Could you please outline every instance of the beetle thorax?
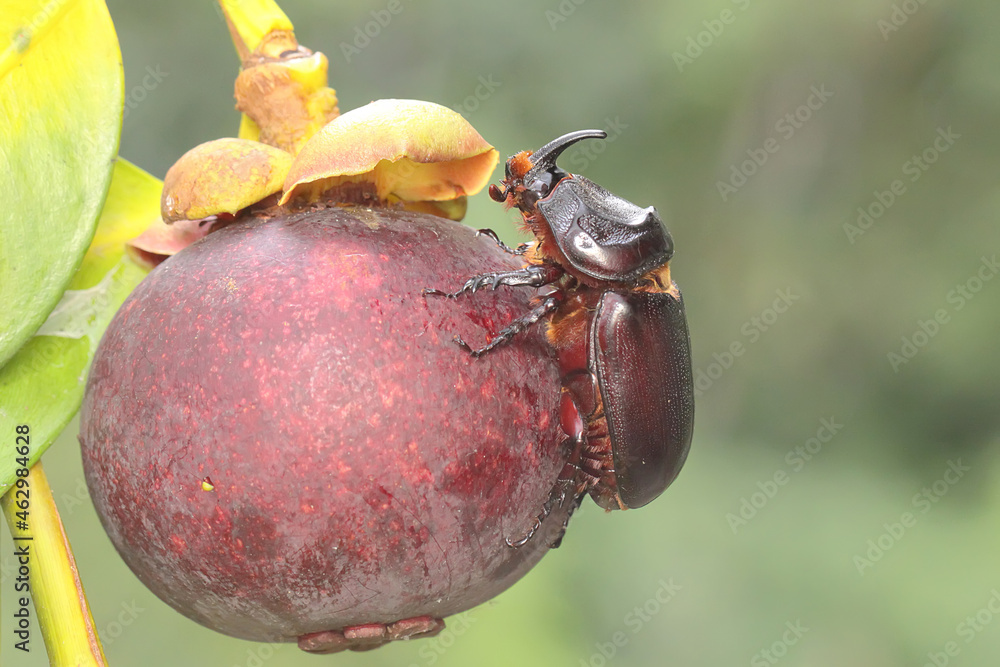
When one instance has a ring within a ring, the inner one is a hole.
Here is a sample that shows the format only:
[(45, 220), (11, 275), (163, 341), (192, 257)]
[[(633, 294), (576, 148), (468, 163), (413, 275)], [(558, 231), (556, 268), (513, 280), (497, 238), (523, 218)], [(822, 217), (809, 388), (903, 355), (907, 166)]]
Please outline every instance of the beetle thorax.
[(538, 264), (547, 261), (557, 264), (580, 284), (599, 290), (617, 286), (626, 287), (632, 287), (642, 281), (631, 278), (619, 281), (596, 278), (580, 270), (568, 259), (545, 217), (535, 208), (531, 214), (524, 213), (524, 225), (526, 230), (537, 238), (537, 249), (535, 255), (538, 259)]

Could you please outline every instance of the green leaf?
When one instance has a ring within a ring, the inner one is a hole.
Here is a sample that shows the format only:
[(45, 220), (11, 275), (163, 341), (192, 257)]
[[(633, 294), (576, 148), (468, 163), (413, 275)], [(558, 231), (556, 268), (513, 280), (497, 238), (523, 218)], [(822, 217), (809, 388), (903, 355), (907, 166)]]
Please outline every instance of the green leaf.
[(59, 300), (89, 245), (109, 184), (120, 135), (124, 87), (120, 48), (106, 5), (98, 0), (0, 0), (0, 191), (4, 200), (0, 210), (0, 361), (0, 366), (10, 359), (40, 325)]
[(63, 297), (37, 332), (0, 371), (0, 497), (15, 480), (14, 427), (24, 424), (30, 428), (30, 447), (29, 462), (33, 464), (71, 419), (81, 405), (88, 370), (102, 334), (127, 296), (148, 273), (125, 253), (125, 241), (137, 235), (160, 218), (160, 198), (162, 182), (120, 158), (115, 164), (113, 179), (94, 239)]

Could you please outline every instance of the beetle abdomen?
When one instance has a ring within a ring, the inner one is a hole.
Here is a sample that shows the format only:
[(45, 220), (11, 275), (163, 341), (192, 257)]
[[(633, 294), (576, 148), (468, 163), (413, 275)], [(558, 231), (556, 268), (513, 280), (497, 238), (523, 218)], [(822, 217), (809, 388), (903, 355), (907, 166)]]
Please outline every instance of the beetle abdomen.
[(593, 320), (589, 356), (596, 371), (609, 432), (619, 497), (628, 508), (640, 507), (654, 500), (677, 476), (687, 456), (693, 433), (694, 399), (689, 337), (682, 299), (666, 293), (608, 291), (603, 294)]

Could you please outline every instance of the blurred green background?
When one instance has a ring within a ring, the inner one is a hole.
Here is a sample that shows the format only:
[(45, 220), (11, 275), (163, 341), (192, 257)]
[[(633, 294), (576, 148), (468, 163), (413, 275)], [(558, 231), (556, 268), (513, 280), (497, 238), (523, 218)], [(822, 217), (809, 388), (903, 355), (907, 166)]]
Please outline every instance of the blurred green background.
[[(998, 255), (1000, 64), (1000, 4), (986, 0), (848, 0), (838, 3), (741, 0), (615, 3), (599, 0), (485, 3), (405, 0), (386, 26), (372, 22), (387, 2), (283, 0), (301, 43), (328, 54), (342, 111), (385, 97), (428, 99), (459, 109), (504, 156), (579, 128), (606, 127), (611, 135), (602, 153), (595, 142), (574, 147), (562, 163), (637, 203), (660, 208), (677, 243), (673, 275), (685, 293), (700, 389), (695, 442), (682, 476), (658, 502), (640, 511), (606, 514), (586, 499), (563, 544), (509, 592), (449, 623), (441, 637), (357, 654), (313, 658), (288, 645), (272, 646), (229, 639), (190, 622), (153, 597), (124, 566), (101, 529), (86, 494), (73, 424), (45, 458), (111, 665), (390, 665), (791, 666), (994, 665), (1000, 652), (1000, 387)], [(188, 147), (238, 130), (231, 89), (238, 64), (220, 13), (209, 0), (149, 4), (111, 0), (125, 61), (127, 108), (120, 153), (160, 177)], [(471, 203), (467, 221), (516, 241), (515, 220), (481, 193)], [(37, 631), (35, 653), (14, 656), (5, 631), (4, 664), (47, 665)], [(11, 541), (4, 530), (0, 571), (7, 594), (13, 563)], [(3, 618), (13, 611), (11, 595), (3, 596)]]

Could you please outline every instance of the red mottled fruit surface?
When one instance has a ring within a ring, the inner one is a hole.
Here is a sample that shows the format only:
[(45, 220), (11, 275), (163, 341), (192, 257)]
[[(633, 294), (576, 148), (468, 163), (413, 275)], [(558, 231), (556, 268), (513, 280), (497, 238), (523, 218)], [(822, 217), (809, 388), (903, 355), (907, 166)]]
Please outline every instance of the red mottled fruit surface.
[[(455, 333), (478, 345), (529, 308), (531, 289), (485, 291), (455, 300), (422, 296), (422, 287), (457, 289), (471, 274), (518, 267), (519, 262), (467, 227), (431, 216), (392, 210), (329, 208), (272, 219), (255, 218), (214, 232), (157, 267), (124, 304), (104, 336), (93, 365), (82, 412), (81, 439), (85, 471), (92, 498), (109, 537), (132, 570), (159, 597), (190, 618), (222, 632), (247, 639), (292, 641), (301, 634), (427, 615), (440, 618), (475, 606), (510, 586), (542, 558), (548, 541), (543, 534), (521, 549), (507, 548), (503, 538), (524, 535), (547, 497), (566, 456), (560, 446), (558, 367), (539, 327), (479, 360), (472, 359), (451, 340)], [(565, 517), (557, 513), (546, 521), (556, 532)]]

